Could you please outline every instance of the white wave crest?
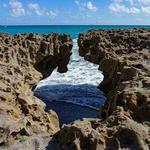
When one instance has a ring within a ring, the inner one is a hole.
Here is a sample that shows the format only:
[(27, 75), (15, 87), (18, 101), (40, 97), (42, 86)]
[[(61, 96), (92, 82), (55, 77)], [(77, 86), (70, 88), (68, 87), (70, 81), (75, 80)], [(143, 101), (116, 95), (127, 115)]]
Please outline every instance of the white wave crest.
[(98, 69), (98, 67), (99, 66), (84, 60), (84, 58), (80, 57), (78, 52), (78, 48), (77, 39), (72, 40), (74, 43), (72, 51), (72, 54), (70, 62), (68, 66), (68, 72), (66, 73), (61, 74), (56, 71), (58, 70), (54, 70), (50, 77), (40, 82), (36, 89), (35, 90), (35, 95), (38, 97), (49, 100), (55, 100), (60, 101), (58, 100), (69, 102), (76, 104), (92, 107), (97, 108), (104, 103), (105, 99), (101, 92), (96, 88), (100, 83), (103, 79), (103, 75), (102, 74)]

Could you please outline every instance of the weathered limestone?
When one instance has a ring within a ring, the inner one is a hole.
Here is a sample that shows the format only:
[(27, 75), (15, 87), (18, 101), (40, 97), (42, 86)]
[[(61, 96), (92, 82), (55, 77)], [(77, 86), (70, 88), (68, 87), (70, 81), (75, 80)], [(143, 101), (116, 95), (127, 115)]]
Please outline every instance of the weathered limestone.
[(110, 150), (126, 150), (124, 149), (133, 150), (150, 150), (150, 29), (129, 29), (127, 30), (95, 30), (80, 34), (78, 42), (79, 46), (79, 52), (85, 59), (97, 64), (99, 64), (99, 69), (103, 71), (104, 77), (104, 81), (100, 84), (99, 88), (105, 92), (108, 99), (102, 109), (100, 113), (101, 119), (85, 119), (76, 121), (69, 125), (63, 127), (57, 134), (56, 139), (60, 146), (60, 149), (65, 150), (101, 150), (105, 149)]
[(28, 150), (30, 149), (41, 148), (45, 143), (45, 138), (51, 136), (56, 133), (59, 129), (59, 122), (57, 114), (53, 111), (46, 112), (44, 111), (45, 105), (42, 101), (33, 96), (32, 89), (41, 79), (46, 77), (50, 75), (54, 68), (58, 67), (59, 72), (67, 72), (67, 66), (71, 54), (72, 42), (70, 36), (66, 35), (54, 34), (48, 35), (28, 34), (24, 34), (12, 36), (4, 33), (0, 33), (0, 149), (6, 149), (10, 147), (13, 149), (17, 148), (18, 149)]
[(56, 138), (59, 143), (60, 149), (63, 150), (115, 150), (122, 150), (126, 149), (133, 150), (149, 150), (150, 138), (150, 125), (145, 123), (146, 124), (140, 124), (131, 119), (128, 114), (127, 115), (121, 107), (117, 107), (116, 111), (113, 112), (113, 114), (103, 121), (99, 119), (85, 119), (76, 121), (70, 125), (65, 126), (57, 133)]
[(132, 117), (137, 120), (142, 121), (150, 121), (150, 30), (146, 29), (131, 29), (127, 30), (121, 30), (93, 31), (85, 33), (80, 35), (79, 40), (80, 54), (88, 60), (99, 64), (99, 68), (103, 71), (104, 77), (104, 81), (100, 84), (100, 88), (107, 94), (108, 100), (103, 108), (102, 113), (102, 117), (107, 118), (116, 108), (116, 106), (122, 106), (125, 111), (129, 112)]

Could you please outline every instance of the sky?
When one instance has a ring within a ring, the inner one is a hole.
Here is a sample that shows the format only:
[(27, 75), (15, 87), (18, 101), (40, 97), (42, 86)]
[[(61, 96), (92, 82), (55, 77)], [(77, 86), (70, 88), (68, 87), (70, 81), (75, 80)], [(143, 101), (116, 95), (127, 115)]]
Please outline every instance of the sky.
[(0, 0), (0, 25), (150, 25), (150, 0)]

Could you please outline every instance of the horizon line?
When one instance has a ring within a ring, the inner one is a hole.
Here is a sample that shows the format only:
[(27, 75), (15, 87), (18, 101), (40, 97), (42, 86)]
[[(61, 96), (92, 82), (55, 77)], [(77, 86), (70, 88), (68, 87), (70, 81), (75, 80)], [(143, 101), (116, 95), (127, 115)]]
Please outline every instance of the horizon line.
[(19, 24), (14, 25), (8, 24), (10, 25), (0, 25), (1, 26), (150, 26), (150, 25), (148, 25), (142, 24), (144, 25), (140, 24), (141, 25), (135, 24), (130, 25), (132, 24), (119, 24), (121, 25), (117, 24), (109, 24), (111, 25), (107, 24), (100, 25), (94, 24), (84, 24), (86, 25), (82, 24), (69, 24), (71, 25), (67, 24), (63, 24), (59, 25), (60, 24), (53, 25), (49, 25), (45, 24), (37, 25), (35, 24), (31, 25), (27, 24), (29, 25), (20, 25), (22, 24), (18, 25)]

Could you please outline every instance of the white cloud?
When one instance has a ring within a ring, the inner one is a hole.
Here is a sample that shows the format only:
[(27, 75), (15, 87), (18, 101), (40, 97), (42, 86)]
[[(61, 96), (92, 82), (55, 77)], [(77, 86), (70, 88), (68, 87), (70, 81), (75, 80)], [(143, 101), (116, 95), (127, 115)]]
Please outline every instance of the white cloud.
[(25, 12), (25, 8), (24, 10), (23, 5), (20, 1), (16, 0), (10, 0), (9, 3), (10, 8), (11, 10), (10, 15), (14, 17), (24, 16), (26, 13)]
[(128, 7), (120, 3), (113, 3), (109, 5), (109, 9), (113, 12), (118, 13), (124, 13), (135, 14), (140, 13), (140, 9), (139, 9), (135, 7)]
[(44, 10), (41, 9), (37, 3), (29, 3), (28, 5), (29, 9), (33, 10), (33, 12), (34, 10), (36, 14), (40, 16), (41, 16), (45, 13)]
[(52, 18), (54, 18), (58, 16), (58, 11), (50, 11), (48, 12), (47, 12), (49, 17)]
[(125, 6), (118, 3), (113, 3), (109, 5), (109, 9), (113, 12), (117, 13), (118, 12), (126, 12), (126, 7)]
[(142, 12), (146, 14), (150, 14), (150, 6), (144, 7), (142, 6), (141, 8)]
[(138, 0), (141, 4), (146, 5), (150, 5), (150, 0)]
[(75, 4), (76, 4), (82, 9), (86, 9), (90, 11), (96, 12), (98, 9), (94, 4), (90, 1), (83, 3), (82, 4), (79, 0), (75, 0)]
[[(123, 0), (113, 0), (113, 1), (109, 6), (110, 11), (113, 12), (118, 13), (122, 13), (135, 14), (140, 13), (141, 10), (139, 8), (131, 6), (126, 6), (123, 2)], [(134, 0), (128, 0), (131, 4), (132, 6), (133, 1)]]
[(93, 5), (94, 4), (90, 1), (88, 1), (87, 4), (87, 9), (89, 9), (91, 11), (97, 11), (97, 7)]
[(130, 9), (129, 7), (129, 13), (136, 14), (141, 12), (141, 10), (135, 7), (131, 7)]
[(58, 16), (58, 11), (57, 10), (55, 11), (51, 11), (53, 10), (48, 11), (47, 9), (43, 8), (40, 7), (39, 4), (35, 3), (29, 3), (28, 6), (28, 8), (35, 12), (38, 16), (49, 16), (50, 18), (54, 18)]

